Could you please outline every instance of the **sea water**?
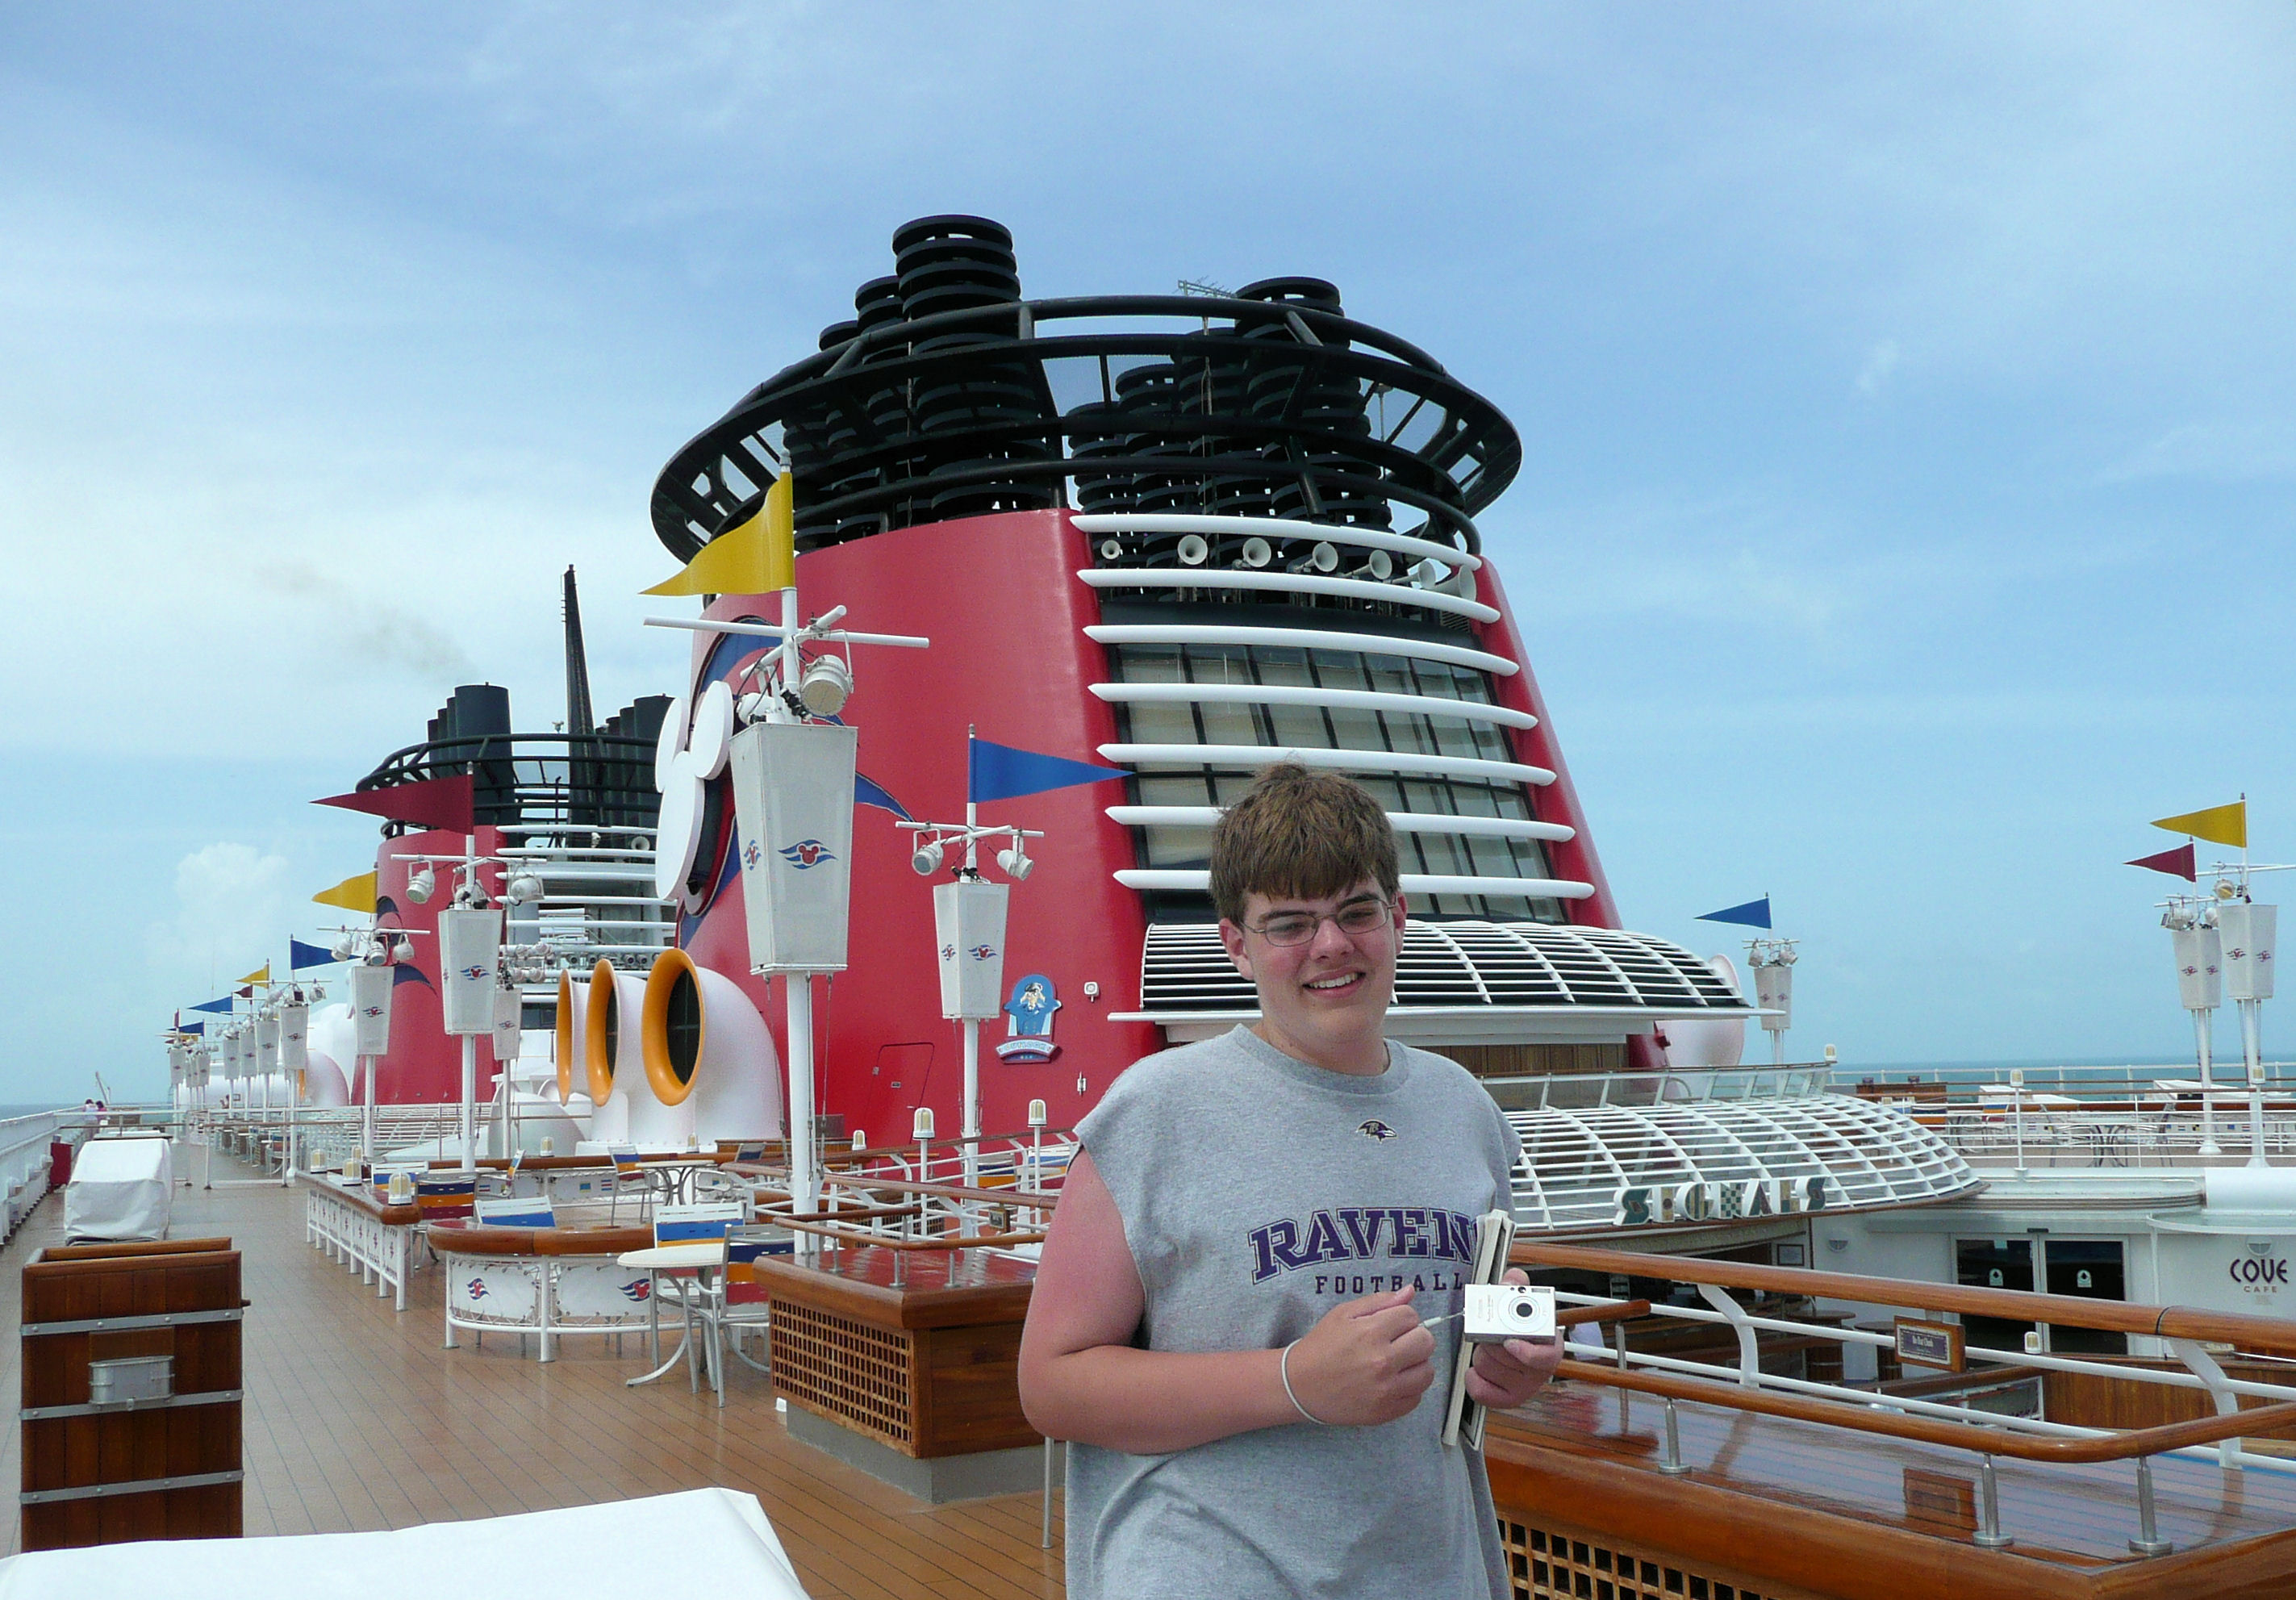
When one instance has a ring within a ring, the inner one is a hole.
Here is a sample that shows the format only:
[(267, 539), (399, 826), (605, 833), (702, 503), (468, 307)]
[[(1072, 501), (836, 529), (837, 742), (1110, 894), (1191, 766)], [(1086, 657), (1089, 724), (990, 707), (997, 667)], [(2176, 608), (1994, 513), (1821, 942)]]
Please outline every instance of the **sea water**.
[[(2005, 1084), (2011, 1070), (2023, 1070), (2025, 1088), (2031, 1091), (2095, 1094), (2148, 1086), (2161, 1079), (2194, 1079), (2199, 1071), (2194, 1056), (2177, 1058), (2113, 1058), (1999, 1060), (1983, 1062), (1841, 1063), (1833, 1071), (1833, 1087), (1847, 1091), (1867, 1082), (1888, 1085), (1942, 1082), (1960, 1090), (1985, 1084)], [(2214, 1076), (2229, 1088), (2244, 1081), (2244, 1069), (2237, 1055), (2215, 1060)], [(2296, 1063), (2266, 1063), (2267, 1073), (2276, 1081), (2296, 1076)]]

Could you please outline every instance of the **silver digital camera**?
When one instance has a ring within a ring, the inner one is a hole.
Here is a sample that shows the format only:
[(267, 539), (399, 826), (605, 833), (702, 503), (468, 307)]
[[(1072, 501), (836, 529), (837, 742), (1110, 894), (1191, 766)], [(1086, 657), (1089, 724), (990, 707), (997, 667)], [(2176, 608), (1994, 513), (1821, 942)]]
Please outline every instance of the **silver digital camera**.
[(1508, 1284), (1466, 1285), (1463, 1336), (1469, 1341), (1491, 1342), (1510, 1339), (1552, 1339), (1555, 1333), (1555, 1291), (1550, 1287)]

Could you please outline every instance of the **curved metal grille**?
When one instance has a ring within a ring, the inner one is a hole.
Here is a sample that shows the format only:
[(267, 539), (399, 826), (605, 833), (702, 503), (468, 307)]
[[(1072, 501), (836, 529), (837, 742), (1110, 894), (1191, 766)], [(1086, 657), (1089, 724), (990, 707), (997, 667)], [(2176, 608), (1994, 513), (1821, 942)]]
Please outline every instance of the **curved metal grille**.
[[(507, 734), (459, 736), (413, 745), (391, 753), (356, 786), (361, 792), (468, 774), (473, 778), (473, 820), (481, 825), (550, 836), (586, 829), (653, 829), (661, 800), (653, 780), (654, 740), (606, 734), (579, 735)], [(386, 836), (405, 831), (405, 825), (385, 824)]]
[(1939, 1136), (1893, 1108), (1843, 1095), (1815, 1092), (1799, 1096), (1666, 1104), (1517, 1111), (1505, 1113), (1521, 1140), (1523, 1155), (1513, 1173), (1513, 1204), (1519, 1222), (1528, 1228), (1555, 1230), (1618, 1227), (1621, 1189), (1664, 1189), (1685, 1184), (1785, 1183), (1796, 1186), (1824, 1177), (1825, 1210), (1898, 1206), (1962, 1194), (1978, 1184), (1975, 1173)]
[[(1591, 1007), (1745, 1013), (1746, 1000), (1685, 948), (1648, 935), (1593, 928), (1522, 922), (1493, 923), (1463, 919), (1407, 923), (1398, 959), (1394, 1004), (1398, 1008), (1482, 1006)], [(1240, 1017), (1258, 1014), (1254, 986), (1235, 970), (1220, 942), (1217, 924), (1169, 923), (1150, 925), (1143, 952), (1142, 1008), (1145, 1013), (1233, 1012)]]
[[(1266, 279), (1229, 296), (1147, 295), (1023, 300), (1010, 233), (983, 217), (923, 217), (895, 233), (896, 274), (860, 286), (854, 319), (824, 329), (821, 351), (768, 379), (676, 455), (657, 480), (651, 509), (657, 537), (682, 561), (752, 512), (778, 472), (793, 470), (800, 548), (810, 549), (900, 527), (990, 512), (1073, 505), (1082, 512), (1161, 511), (1288, 518), (1339, 527), (1388, 529), (1398, 508), (1414, 519), (1413, 531), (1472, 553), (1478, 543), (1471, 515), (1503, 490), (1520, 467), (1521, 440), (1503, 414), (1410, 343), (1344, 315), (1337, 288), (1315, 278)], [(1114, 536), (1124, 565), (1176, 564), (1177, 538)], [(1275, 552), (1279, 567), (1300, 553), (1285, 546)]]

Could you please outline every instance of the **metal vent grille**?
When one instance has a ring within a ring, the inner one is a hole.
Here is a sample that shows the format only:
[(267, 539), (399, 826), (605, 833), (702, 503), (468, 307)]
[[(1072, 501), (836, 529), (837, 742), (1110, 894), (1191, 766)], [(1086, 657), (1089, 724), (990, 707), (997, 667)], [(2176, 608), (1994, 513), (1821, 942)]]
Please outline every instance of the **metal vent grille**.
[[(1398, 960), (1394, 1003), (1398, 1007), (1643, 1007), (1673, 1013), (1706, 1009), (1743, 1012), (1748, 1003), (1687, 950), (1648, 935), (1610, 930), (1466, 920), (1407, 923)], [(1143, 954), (1142, 1006), (1145, 1013), (1258, 1012), (1255, 989), (1229, 962), (1214, 923), (1161, 923), (1150, 926)]]
[(1663, 1105), (1545, 1109), (1505, 1113), (1522, 1141), (1523, 1156), (1513, 1174), (1514, 1210), (1521, 1226), (1541, 1231), (1615, 1226), (1620, 1189), (1690, 1184), (1826, 1179), (1826, 1209), (1897, 1207), (1964, 1193), (1978, 1182), (1973, 1170), (1939, 1136), (1891, 1107), (1813, 1088), (1803, 1093), (1730, 1102), (1710, 1100)]

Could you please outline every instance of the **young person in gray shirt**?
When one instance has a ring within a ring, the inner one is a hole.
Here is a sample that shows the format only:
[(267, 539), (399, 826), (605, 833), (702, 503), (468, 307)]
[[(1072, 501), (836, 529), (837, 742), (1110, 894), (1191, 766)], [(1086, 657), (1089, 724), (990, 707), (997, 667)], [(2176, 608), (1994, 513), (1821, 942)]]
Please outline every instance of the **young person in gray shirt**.
[[(1067, 1577), (1070, 1599), (1427, 1596), (1507, 1598), (1509, 1588), (1480, 1456), (1441, 1443), (1456, 1325), (1423, 1323), (1458, 1309), (1478, 1215), (1509, 1204), (1518, 1140), (1486, 1092), (1456, 1063), (1383, 1038), (1405, 916), (1393, 833), (1375, 800), (1347, 779), (1288, 764), (1272, 768), (1215, 827), (1210, 883), (1227, 952), (1259, 991), (1260, 1022), (1140, 1062), (1122, 1075), (1087, 1118), (1044, 1251), (1019, 1359), (1021, 1401), (1034, 1427), (1069, 1442)], [(1519, 1406), (1549, 1378), (1561, 1346), (1514, 1341), (1473, 1347), (1469, 1395), (1491, 1407)]]

